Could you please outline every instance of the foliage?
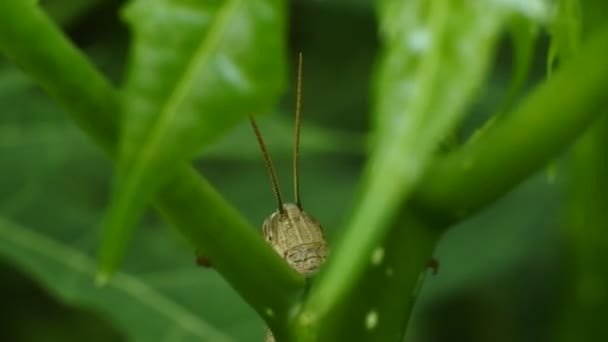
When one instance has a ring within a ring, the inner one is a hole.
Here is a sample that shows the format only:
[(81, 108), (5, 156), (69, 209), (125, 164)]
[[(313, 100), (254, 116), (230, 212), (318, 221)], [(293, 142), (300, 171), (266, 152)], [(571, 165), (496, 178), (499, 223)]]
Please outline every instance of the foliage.
[[(94, 309), (95, 314), (75, 308), (77, 315), (114, 324), (113, 339), (187, 341), (262, 340), (263, 320), (281, 341), (400, 341), (407, 330), (408, 339), (431, 338), (424, 321), (441, 326), (441, 314), (424, 314), (443, 298), (464, 291), (483, 293), (483, 283), (519, 271), (544, 248), (553, 251), (540, 270), (565, 284), (546, 299), (560, 307), (560, 315), (548, 320), (546, 333), (521, 329), (521, 334), (567, 341), (583, 335), (592, 340), (602, 334), (600, 318), (606, 310), (602, 232), (606, 202), (603, 187), (605, 124), (605, 90), (608, 85), (608, 28), (603, 24), (605, 5), (600, 1), (550, 0), (419, 1), (337, 2), (332, 4), (286, 3), (278, 0), (172, 1), (165, 0), (120, 2), (16, 1), (0, 2), (0, 49), (8, 58), (0, 66), (0, 102), (4, 107), (0, 125), (0, 255), (12, 264), (3, 273), (24, 272), (66, 304)], [(326, 226), (331, 250), (326, 267), (309, 280), (294, 272), (264, 243), (251, 222), (261, 222), (272, 210), (271, 192), (245, 121), (248, 115), (275, 114), (260, 120), (280, 170), (286, 171), (290, 150), (288, 106), (275, 106), (285, 85), (285, 62), (299, 50), (305, 50), (303, 153), (305, 205)], [(517, 328), (485, 337), (479, 328), (462, 337), (471, 340), (519, 340)], [(553, 164), (558, 179), (537, 173), (559, 157), (584, 133), (571, 154)], [(51, 329), (39, 335), (13, 328), (13, 338), (30, 340), (53, 339)], [(515, 326), (523, 318), (494, 309), (500, 327)], [(435, 251), (440, 260), (439, 276), (429, 279), (424, 270)], [(194, 250), (212, 261), (213, 271), (194, 267)], [(150, 203), (175, 230), (165, 230), (155, 216), (143, 214)], [(569, 260), (567, 272), (549, 272), (562, 257)], [(530, 293), (546, 284), (519, 279)], [(88, 20), (101, 12), (98, 24), (112, 29), (101, 33)], [(485, 326), (489, 317), (477, 318), (476, 327)], [(112, 169), (94, 145), (115, 163)], [(515, 300), (511, 310), (523, 307)], [(287, 50), (287, 37), (295, 51)]]

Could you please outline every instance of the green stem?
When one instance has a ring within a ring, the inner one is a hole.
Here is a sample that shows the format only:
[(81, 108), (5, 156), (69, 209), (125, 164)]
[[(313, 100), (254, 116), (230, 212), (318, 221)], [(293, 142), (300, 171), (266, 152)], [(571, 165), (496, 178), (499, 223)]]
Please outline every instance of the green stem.
[(4, 0), (0, 3), (0, 48), (4, 54), (29, 74), (51, 97), (57, 101), (70, 113), (73, 120), (98, 144), (109, 153), (113, 150), (118, 138), (119, 114), (118, 95), (107, 80), (101, 76), (89, 60), (69, 41), (49, 18), (32, 1)]
[(372, 254), (371, 259), (367, 261), (365, 271), (359, 282), (343, 297), (347, 299), (338, 302), (323, 318), (322, 323), (308, 327), (305, 312), (294, 318), (292, 328), (292, 341), (401, 341), (410, 316), (415, 299), (416, 289), (420, 286), (423, 275), (441, 231), (418, 217), (414, 212), (407, 210), (401, 214), (383, 242)]
[[(390, 95), (378, 95), (378, 102), (374, 110), (379, 117), (375, 133), (374, 147), (367, 162), (362, 178), (361, 189), (346, 228), (332, 249), (332, 253), (305, 303), (302, 315), (315, 324), (323, 322), (332, 309), (347, 298), (347, 294), (353, 291), (362, 278), (374, 249), (380, 248), (398, 218), (401, 205), (413, 190), (436, 145), (437, 133), (457, 117), (454, 113), (459, 111), (447, 113), (440, 122), (429, 112), (434, 109), (432, 92), (423, 92), (418, 96), (413, 96), (408, 104), (401, 103), (404, 107), (389, 104), (386, 100), (401, 101), (403, 94), (394, 87), (404, 87), (405, 82), (388, 78), (384, 81), (394, 89), (384, 86), (378, 90), (387, 91)], [(447, 37), (449, 10), (442, 2), (432, 2), (429, 6), (428, 18), (424, 20), (431, 27), (434, 38), (433, 52), (428, 52), (416, 62), (416, 72), (408, 82), (416, 85), (417, 89), (432, 89), (442, 77), (440, 46)], [(388, 43), (394, 56), (382, 61), (384, 73), (396, 72), (391, 68), (406, 68), (394, 63), (405, 57), (399, 44)], [(399, 5), (399, 11), (406, 11), (408, 7)], [(413, 63), (413, 58), (408, 55), (409, 62)], [(460, 107), (465, 103), (458, 103), (454, 107)], [(388, 41), (396, 38), (387, 36)]]
[(261, 238), (257, 231), (247, 223), (234, 208), (230, 206), (200, 174), (191, 167), (184, 166), (159, 193), (154, 203), (160, 211), (187, 239), (195, 244), (218, 272), (231, 284), (248, 303), (262, 315), (274, 329), (280, 329), (286, 324), (280, 323), (289, 316), (287, 312), (289, 306), (304, 287), (304, 278), (289, 267)]
[[(212, 186), (191, 167), (184, 165), (160, 192), (155, 203), (168, 220), (213, 262), (214, 267), (250, 305), (254, 308), (273, 326), (280, 325), (293, 298), (304, 285), (303, 277), (291, 270), (281, 258), (274, 253), (250, 225), (214, 190)], [(66, 109), (76, 123), (112, 157), (117, 143), (119, 124), (119, 105), (117, 92), (89, 61), (62, 33), (48, 17), (32, 1), (4, 0), (0, 2), (0, 49), (11, 59), (20, 66), (56, 101)]]
[(605, 150), (608, 143), (608, 114), (600, 118), (575, 145), (569, 159), (570, 174), (568, 188), (568, 205), (563, 226), (565, 251), (568, 257), (564, 265), (564, 277), (560, 283), (561, 295), (560, 321), (556, 330), (555, 340), (564, 342), (592, 340), (605, 334), (606, 328), (605, 318), (608, 314), (608, 275), (605, 270), (608, 265), (606, 223), (608, 219), (608, 201), (605, 193), (608, 188), (608, 155)]
[(509, 115), (489, 128), (480, 137), (459, 149), (437, 159), (429, 168), (414, 197), (416, 205), (453, 218), (461, 218), (497, 199), (553, 159), (577, 138), (608, 104), (606, 93), (608, 86), (608, 64), (605, 59), (608, 54), (608, 29), (604, 28), (585, 44), (577, 56), (571, 59), (547, 81), (536, 89)]

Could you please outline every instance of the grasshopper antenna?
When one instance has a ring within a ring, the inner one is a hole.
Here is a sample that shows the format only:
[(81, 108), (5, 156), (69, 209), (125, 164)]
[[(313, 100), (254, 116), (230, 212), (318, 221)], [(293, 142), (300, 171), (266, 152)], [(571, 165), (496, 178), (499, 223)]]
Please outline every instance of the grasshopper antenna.
[(264, 160), (271, 179), (273, 190), (277, 203), (279, 211), (283, 211), (283, 203), (277, 178), (273, 164), (265, 144), (261, 133), (253, 117), (254, 116), (250, 116), (250, 122), (253, 128), (256, 137), (263, 155)]
[(295, 117), (295, 125), (293, 153), (293, 169), (294, 193), (296, 204), (302, 210), (299, 187), (299, 152), (300, 134), (301, 118), (300, 109), (301, 105), (302, 71), (302, 67), (303, 61), (302, 54), (300, 51), (299, 56), (298, 64), (297, 85), (296, 104)]

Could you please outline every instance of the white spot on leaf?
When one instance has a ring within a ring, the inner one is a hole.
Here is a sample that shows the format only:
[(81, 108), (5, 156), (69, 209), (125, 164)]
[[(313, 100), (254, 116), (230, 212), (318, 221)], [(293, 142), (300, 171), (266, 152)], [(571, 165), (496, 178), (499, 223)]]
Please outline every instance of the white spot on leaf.
[(373, 265), (380, 265), (384, 257), (384, 248), (380, 247), (378, 247), (373, 251), (371, 260)]
[(417, 54), (421, 54), (427, 51), (431, 44), (431, 37), (432, 39), (431, 33), (429, 29), (424, 27), (418, 27), (410, 32), (407, 37), (407, 46), (413, 53)]
[(374, 310), (372, 310), (368, 312), (365, 318), (365, 326), (367, 330), (372, 330), (377, 326), (378, 320), (378, 315), (376, 311)]

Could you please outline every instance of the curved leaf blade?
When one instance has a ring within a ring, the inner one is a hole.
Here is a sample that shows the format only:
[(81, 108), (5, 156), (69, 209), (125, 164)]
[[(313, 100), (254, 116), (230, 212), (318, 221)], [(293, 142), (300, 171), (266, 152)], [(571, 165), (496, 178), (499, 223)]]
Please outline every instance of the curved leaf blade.
[(125, 11), (126, 18), (132, 28), (134, 38), (130, 71), (125, 85), (123, 110), (125, 115), (121, 139), (119, 159), (111, 203), (104, 225), (105, 234), (100, 253), (100, 266), (102, 277), (106, 277), (115, 268), (126, 248), (129, 236), (149, 198), (182, 161), (189, 159), (248, 114), (265, 111), (272, 105), (282, 86), (284, 64), (283, 27), (283, 1), (273, 0), (241, 1), (237, 0), (208, 2), (192, 1), (133, 1)]
[[(467, 111), (483, 82), (493, 55), (495, 43), (510, 15), (522, 11), (530, 11), (525, 15), (545, 18), (547, 7), (544, 0), (534, 1), (529, 9), (516, 1), (435, 1), (403, 1), (387, 0), (379, 3), (380, 29), (385, 46), (376, 73), (374, 116), (374, 140), (358, 199), (344, 234), (334, 246), (333, 252), (313, 289), (301, 314), (299, 323), (311, 325), (309, 317), (314, 317), (315, 323), (330, 320), (345, 312), (352, 313), (353, 306), (345, 299), (358, 288), (377, 280), (364, 278), (374, 253), (388, 237), (398, 236), (396, 229), (413, 229), (399, 226), (399, 216), (407, 199), (411, 194), (440, 143), (456, 127)], [(401, 326), (396, 324), (368, 331), (369, 340), (392, 329), (399, 330)], [(324, 323), (325, 331), (315, 331), (316, 338), (329, 337), (339, 329)], [(404, 262), (402, 271), (417, 274), (422, 270)], [(403, 277), (404, 281), (413, 277)]]
[(0, 218), (0, 254), (16, 263), (23, 269), (41, 280), (55, 292), (69, 301), (83, 303), (107, 313), (109, 318), (123, 328), (131, 340), (161, 340), (179, 334), (180, 341), (232, 341), (232, 339), (220, 332), (185, 308), (136, 277), (126, 273), (117, 273), (112, 285), (102, 288), (96, 287), (93, 282), (95, 264), (93, 259), (79, 250), (32, 230), (7, 220)]

